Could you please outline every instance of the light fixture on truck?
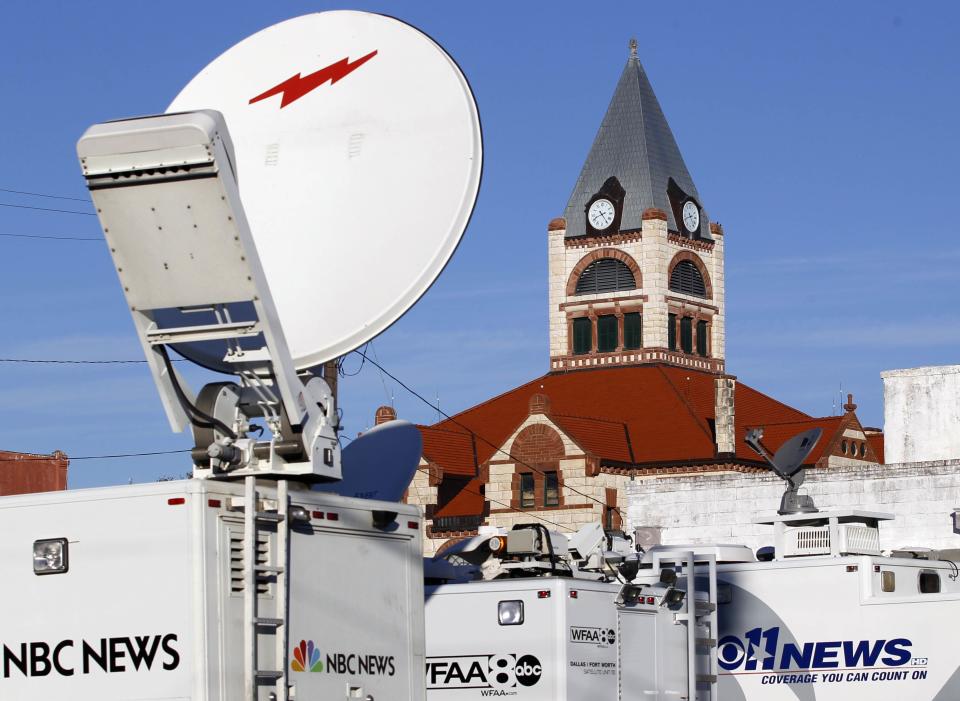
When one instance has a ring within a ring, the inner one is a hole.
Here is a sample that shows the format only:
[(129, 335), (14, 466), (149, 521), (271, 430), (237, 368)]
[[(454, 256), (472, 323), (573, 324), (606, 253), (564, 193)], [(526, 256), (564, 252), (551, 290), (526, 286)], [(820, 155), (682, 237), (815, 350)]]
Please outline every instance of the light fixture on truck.
[(523, 604), (522, 600), (507, 600), (498, 602), (498, 619), (500, 625), (518, 625), (522, 624), (524, 619)]
[(42, 575), (65, 573), (68, 569), (68, 543), (66, 538), (36, 540), (33, 545), (33, 569), (35, 574)]

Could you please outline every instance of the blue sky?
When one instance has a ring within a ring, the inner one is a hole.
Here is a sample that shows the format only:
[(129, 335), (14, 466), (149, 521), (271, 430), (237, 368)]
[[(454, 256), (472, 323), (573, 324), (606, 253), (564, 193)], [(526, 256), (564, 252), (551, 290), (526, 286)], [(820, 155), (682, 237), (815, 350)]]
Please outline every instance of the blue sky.
[[(882, 426), (882, 369), (958, 363), (960, 316), (955, 304), (960, 254), (955, 209), (960, 153), (956, 116), (960, 111), (960, 8), (951, 3), (609, 3), (603, 12), (586, 3), (368, 3), (353, 6), (398, 16), (428, 32), (457, 59), (476, 91), (485, 133), (485, 174), (475, 216), (450, 266), (418, 305), (372, 345), (383, 366), (452, 413), (542, 374), (547, 368), (546, 224), (562, 212), (636, 35), (642, 59), (710, 216), (725, 225), (727, 249), (727, 365), (742, 381), (815, 415), (831, 414), (840, 387), (855, 394), (863, 422)], [(267, 25), (299, 14), (342, 7), (318, 2), (17, 3), (6, 9), (0, 44), (2, 110), (0, 188), (85, 197), (73, 146), (84, 129), (96, 121), (161, 111), (191, 76), (226, 48)], [(0, 295), (7, 312), (0, 338), (0, 358), (140, 359), (141, 355), (106, 248), (98, 242), (0, 238)], [(76, 456), (188, 448), (189, 437), (170, 433), (145, 366), (31, 366), (0, 364), (0, 448), (37, 452), (59, 449)], [(348, 436), (369, 426), (376, 406), (393, 401), (402, 417), (429, 423), (437, 415), (368, 365), (340, 385)], [(73, 487), (149, 480), (189, 469), (185, 455), (76, 462), (70, 468)], [(0, 233), (99, 236), (95, 217), (0, 207)], [(85, 203), (0, 194), (1, 203), (91, 211)], [(356, 355), (345, 362), (350, 373), (361, 366)]]

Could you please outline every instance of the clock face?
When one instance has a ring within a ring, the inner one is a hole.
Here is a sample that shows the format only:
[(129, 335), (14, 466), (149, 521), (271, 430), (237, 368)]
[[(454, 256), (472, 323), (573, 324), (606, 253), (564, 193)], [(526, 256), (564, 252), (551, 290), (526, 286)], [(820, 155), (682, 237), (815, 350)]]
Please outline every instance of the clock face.
[(607, 199), (597, 199), (590, 207), (588, 211), (588, 221), (595, 230), (604, 230), (612, 224), (615, 214), (615, 208), (611, 201)]
[(699, 230), (700, 224), (700, 218), (698, 206), (692, 200), (688, 200), (683, 206), (682, 211), (682, 218), (684, 227), (689, 233), (693, 233)]

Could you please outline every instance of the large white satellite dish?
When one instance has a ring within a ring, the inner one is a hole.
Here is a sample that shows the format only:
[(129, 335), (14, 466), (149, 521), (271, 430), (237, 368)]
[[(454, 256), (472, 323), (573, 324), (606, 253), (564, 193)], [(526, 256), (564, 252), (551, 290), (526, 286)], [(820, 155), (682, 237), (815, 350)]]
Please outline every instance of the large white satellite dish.
[[(149, 365), (173, 430), (194, 427), (194, 476), (296, 478), (311, 481), (340, 480), (339, 416), (335, 396), (324, 379), (307, 370), (358, 347), (388, 327), (426, 291), (452, 255), (471, 215), (480, 182), (482, 149), (476, 104), (465, 78), (451, 58), (425, 34), (397, 20), (379, 15), (341, 11), (304, 16), (275, 25), (237, 44), (200, 72), (173, 102), (167, 113), (92, 125), (80, 139), (76, 150)], [(171, 363), (168, 346), (198, 364), (238, 376), (238, 381), (208, 385), (195, 397)], [(396, 452), (419, 453), (419, 437), (400, 430), (386, 445)], [(375, 433), (360, 446), (382, 443)], [(250, 421), (262, 417), (270, 433)]]
[[(312, 367), (357, 348), (389, 327), (422, 296), (451, 258), (471, 215), (481, 179), (482, 150), (480, 124), (475, 101), (466, 79), (450, 56), (428, 36), (395, 18), (353, 11), (335, 11), (302, 16), (274, 25), (238, 43), (202, 70), (171, 103), (167, 113), (212, 109), (222, 113), (233, 142), (236, 173), (243, 207), (296, 369)], [(232, 373), (223, 342), (209, 341), (175, 346), (185, 357), (215, 370)], [(234, 319), (244, 319), (245, 309), (234, 309)], [(195, 312), (187, 323), (199, 323)]]

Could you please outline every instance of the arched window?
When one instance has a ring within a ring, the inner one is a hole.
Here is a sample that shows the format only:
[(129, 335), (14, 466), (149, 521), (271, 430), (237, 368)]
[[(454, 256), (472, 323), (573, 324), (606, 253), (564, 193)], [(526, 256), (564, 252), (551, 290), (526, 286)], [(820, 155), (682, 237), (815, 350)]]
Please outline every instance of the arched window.
[(613, 258), (601, 258), (589, 264), (583, 271), (578, 279), (575, 291), (576, 295), (602, 293), (636, 289), (636, 281), (632, 271), (623, 261)]
[(706, 298), (706, 288), (703, 276), (695, 264), (689, 260), (681, 260), (673, 269), (670, 276), (669, 287), (671, 291)]

